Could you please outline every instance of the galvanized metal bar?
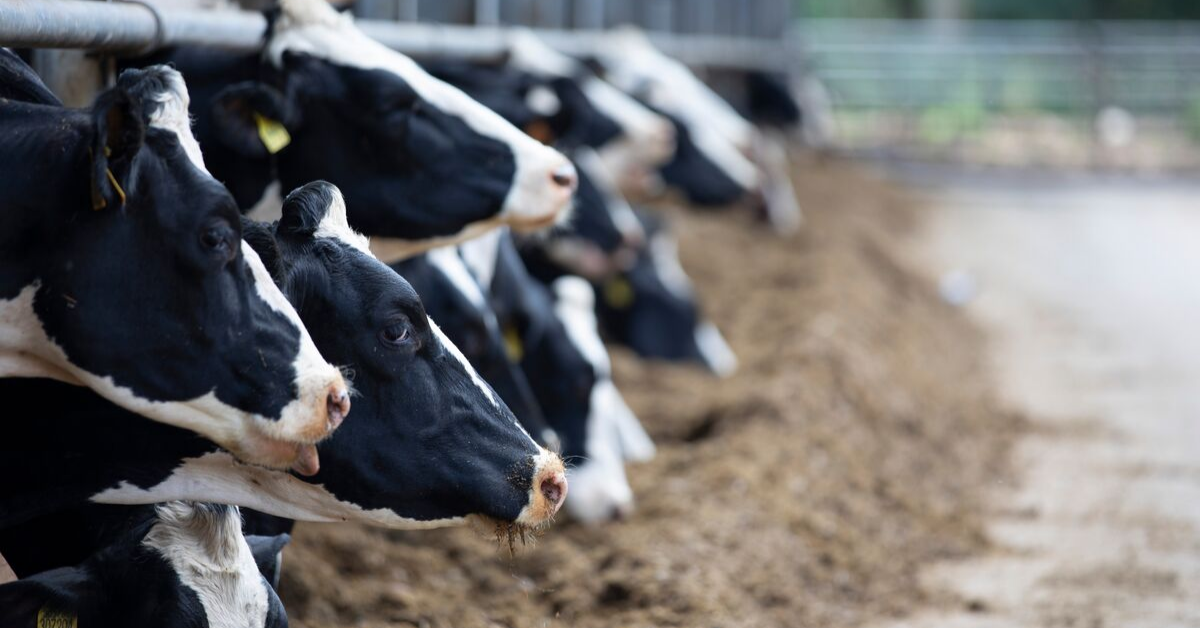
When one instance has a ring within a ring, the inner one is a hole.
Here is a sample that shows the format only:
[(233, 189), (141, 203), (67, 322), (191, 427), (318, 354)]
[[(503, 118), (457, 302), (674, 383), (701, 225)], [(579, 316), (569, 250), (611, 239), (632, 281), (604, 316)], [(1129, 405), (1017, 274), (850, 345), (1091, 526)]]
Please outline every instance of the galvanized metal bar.
[[(88, 2), (80, 0), (0, 0), (0, 45), (14, 47), (75, 48), (103, 51), (137, 51), (156, 45), (206, 45), (249, 50), (257, 47), (262, 39), (266, 21), (260, 14), (236, 11), (161, 10), (161, 33), (153, 10), (141, 4)], [(439, 55), (492, 59), (505, 51), (505, 30), (500, 28), (404, 23), (375, 20), (357, 20), (357, 25), (368, 35), (397, 50), (416, 56)], [(785, 49), (776, 42), (712, 36), (681, 36), (664, 33), (650, 33), (653, 42), (665, 52), (689, 64), (729, 68), (780, 67), (788, 61)], [(569, 54), (586, 55), (597, 48), (604, 31), (537, 30), (549, 44)]]

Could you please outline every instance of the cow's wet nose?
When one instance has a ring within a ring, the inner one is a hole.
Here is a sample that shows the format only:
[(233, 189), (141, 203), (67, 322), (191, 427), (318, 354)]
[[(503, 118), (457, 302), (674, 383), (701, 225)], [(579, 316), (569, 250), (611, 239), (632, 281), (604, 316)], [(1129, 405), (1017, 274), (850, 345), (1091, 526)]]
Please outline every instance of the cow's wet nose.
[(327, 415), (328, 429), (331, 431), (337, 428), (344, 420), (350, 411), (351, 405), (349, 394), (345, 388), (341, 387), (334, 387), (329, 392), (327, 398)]
[(574, 192), (578, 184), (578, 176), (575, 166), (569, 162), (565, 162), (550, 172), (550, 179), (557, 185)]
[(539, 489), (549, 505), (552, 514), (557, 512), (565, 499), (567, 492), (567, 485), (565, 474), (561, 472), (556, 472), (546, 477), (542, 478), (539, 485)]
[(629, 519), (633, 512), (633, 507), (632, 503), (619, 503), (614, 505), (609, 516), (610, 521), (619, 522)]

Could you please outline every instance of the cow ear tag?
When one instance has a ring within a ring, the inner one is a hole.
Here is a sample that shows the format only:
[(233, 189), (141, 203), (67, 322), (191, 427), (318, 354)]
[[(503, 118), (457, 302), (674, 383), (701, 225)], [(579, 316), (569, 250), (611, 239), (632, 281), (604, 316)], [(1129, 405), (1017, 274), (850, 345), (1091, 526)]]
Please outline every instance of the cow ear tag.
[[(106, 177), (113, 187), (119, 198), (121, 206), (124, 206), (126, 202), (126, 194), (109, 168), (106, 168)], [(92, 192), (92, 206), (94, 211), (98, 211), (107, 207), (107, 201), (98, 192), (93, 181)], [(104, 150), (106, 158), (111, 156), (111, 150), (107, 145)]]
[(264, 146), (270, 154), (276, 154), (291, 143), (291, 139), (290, 135), (284, 126), (280, 122), (268, 118), (254, 111), (253, 115), (259, 136)]
[(603, 295), (606, 303), (611, 307), (615, 309), (625, 309), (631, 306), (635, 298), (634, 291), (630, 283), (622, 277), (614, 277), (605, 283), (603, 290)]
[(524, 351), (523, 344), (518, 331), (514, 326), (508, 325), (503, 330), (503, 336), (505, 344), (506, 352), (511, 361), (518, 364), (523, 358)]
[(48, 606), (44, 606), (38, 612), (37, 617), (36, 628), (78, 628), (78, 619), (75, 614)]

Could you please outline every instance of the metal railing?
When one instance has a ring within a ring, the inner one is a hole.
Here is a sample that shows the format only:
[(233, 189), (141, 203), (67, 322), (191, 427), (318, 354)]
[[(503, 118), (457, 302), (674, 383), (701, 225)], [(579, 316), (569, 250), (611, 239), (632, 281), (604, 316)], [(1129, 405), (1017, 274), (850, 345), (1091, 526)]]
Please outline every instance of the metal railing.
[[(106, 3), (77, 0), (0, 0), (0, 45), (12, 47), (77, 48), (100, 51), (139, 51), (163, 46), (204, 44), (235, 49), (253, 49), (260, 44), (266, 21), (260, 14), (241, 11), (214, 11), (165, 9), (157, 10), (140, 3)], [(361, 19), (357, 23), (364, 32), (385, 44), (409, 55), (450, 55), (471, 58), (486, 58), (500, 55), (505, 49), (504, 28), (446, 24), (404, 23), (386, 20)], [(789, 63), (789, 50), (777, 41), (715, 35), (685, 35), (651, 32), (652, 39), (663, 51), (692, 65), (733, 69), (786, 67)], [(537, 30), (547, 42), (570, 54), (586, 54), (597, 44), (600, 31)]]

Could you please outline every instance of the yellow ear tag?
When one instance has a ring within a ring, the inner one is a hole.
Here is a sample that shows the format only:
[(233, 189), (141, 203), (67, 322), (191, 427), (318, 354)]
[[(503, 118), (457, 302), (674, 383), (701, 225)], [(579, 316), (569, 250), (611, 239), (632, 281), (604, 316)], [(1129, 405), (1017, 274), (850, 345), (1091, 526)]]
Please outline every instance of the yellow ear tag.
[(45, 606), (38, 611), (36, 628), (77, 628), (77, 617), (75, 614)]
[(603, 293), (605, 301), (610, 307), (617, 309), (626, 309), (632, 304), (635, 298), (634, 290), (629, 282), (622, 277), (614, 277), (605, 283), (603, 289)]
[[(106, 177), (113, 187), (119, 198), (121, 206), (124, 206), (126, 199), (126, 194), (118, 182), (110, 169), (106, 168)], [(107, 207), (107, 201), (102, 197), (98, 196), (93, 182), (92, 198), (93, 210), (98, 211)], [(111, 149), (106, 145), (104, 151), (106, 157), (111, 157)]]
[(253, 114), (260, 139), (267, 150), (270, 154), (276, 154), (291, 143), (290, 135), (286, 129), (280, 122), (267, 118), (256, 112)]
[(524, 352), (523, 347), (523, 343), (516, 328), (512, 326), (506, 326), (503, 330), (503, 336), (508, 357), (515, 363), (522, 361)]

